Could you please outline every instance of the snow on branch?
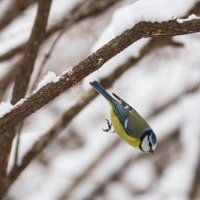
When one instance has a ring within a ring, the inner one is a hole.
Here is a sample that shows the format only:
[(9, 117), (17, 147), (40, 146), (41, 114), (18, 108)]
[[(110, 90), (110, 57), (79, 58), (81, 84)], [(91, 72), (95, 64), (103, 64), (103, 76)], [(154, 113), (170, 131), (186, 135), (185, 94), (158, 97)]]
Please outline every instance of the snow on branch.
[[(111, 23), (113, 25), (115, 34), (118, 35), (125, 31), (126, 30), (131, 28), (141, 21), (150, 22), (160, 22), (158, 23), (165, 22), (175, 19), (177, 19), (180, 24), (182, 19), (179, 19), (179, 17), (184, 16), (189, 7), (193, 6), (193, 5), (196, 0), (185, 0), (184, 2), (181, 0), (175, 0), (177, 1), (171, 0), (166, 1), (156, 0), (139, 0), (129, 5), (123, 7), (119, 9), (115, 12), (112, 20)], [(195, 18), (195, 15), (191, 15), (187, 20), (191, 20)]]
[(132, 28), (126, 31), (112, 40), (92, 54), (73, 67), (70, 73), (66, 73), (60, 77), (60, 79), (56, 82), (50, 83), (46, 85), (39, 90), (35, 93), (29, 96), (23, 103), (16, 106), (8, 113), (1, 118), (0, 119), (0, 134), (4, 134), (5, 131), (10, 129), (24, 119), (32, 114), (61, 94), (67, 89), (68, 89), (80, 81), (93, 72), (99, 69), (102, 65), (136, 41), (142, 38), (152, 37), (169, 36), (181, 35), (193, 33), (200, 32), (200, 19), (194, 19), (189, 21), (185, 21), (182, 23), (178, 23), (177, 20), (172, 20), (165, 22), (157, 23), (159, 22), (141, 22), (137, 24)]
[(200, 19), (200, 17), (197, 17), (197, 16), (193, 14), (188, 17), (189, 18), (183, 19), (179, 19), (178, 17), (177, 21), (178, 23), (182, 23), (188, 21), (190, 21), (194, 19)]

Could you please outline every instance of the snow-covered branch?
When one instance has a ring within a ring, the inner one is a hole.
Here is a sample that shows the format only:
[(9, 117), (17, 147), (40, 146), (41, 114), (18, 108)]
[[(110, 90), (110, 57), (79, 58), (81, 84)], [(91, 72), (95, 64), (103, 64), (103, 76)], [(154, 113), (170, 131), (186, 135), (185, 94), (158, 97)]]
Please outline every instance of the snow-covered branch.
[(200, 30), (200, 19), (195, 19), (190, 21), (186, 21), (182, 23), (179, 23), (175, 20), (171, 20), (167, 22), (160, 23), (156, 22), (155, 23), (147, 22), (141, 22), (135, 25), (133, 28), (126, 31), (109, 42), (101, 48), (86, 58), (76, 65), (68, 72), (61, 76), (59, 80), (55, 83), (51, 83), (42, 88), (38, 91), (27, 98), (23, 103), (16, 106), (8, 113), (0, 119), (0, 133), (3, 134), (21, 121), (35, 112), (58, 96), (62, 93), (93, 72), (101, 67), (105, 63), (113, 57), (122, 51), (136, 41), (142, 38), (152, 37), (169, 36), (181, 35), (199, 32)]

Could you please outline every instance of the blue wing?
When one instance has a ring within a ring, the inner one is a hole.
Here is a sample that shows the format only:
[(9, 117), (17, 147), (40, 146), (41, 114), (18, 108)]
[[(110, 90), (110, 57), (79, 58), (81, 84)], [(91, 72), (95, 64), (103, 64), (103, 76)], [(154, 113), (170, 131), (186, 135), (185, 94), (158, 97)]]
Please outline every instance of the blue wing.
[(128, 135), (137, 138), (141, 138), (146, 128), (149, 128), (149, 126), (145, 120), (139, 115), (135, 109), (134, 109), (122, 99), (115, 94), (113, 92), (114, 97), (118, 99), (118, 102), (114, 104), (113, 105), (114, 110), (120, 121), (124, 129)]

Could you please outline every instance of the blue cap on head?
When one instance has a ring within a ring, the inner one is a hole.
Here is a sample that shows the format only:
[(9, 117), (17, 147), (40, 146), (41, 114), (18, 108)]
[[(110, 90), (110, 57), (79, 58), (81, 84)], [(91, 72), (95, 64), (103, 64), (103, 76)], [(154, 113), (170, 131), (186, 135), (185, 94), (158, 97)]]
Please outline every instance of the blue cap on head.
[(156, 143), (157, 145), (157, 139), (155, 134), (152, 130), (152, 134), (150, 134), (150, 139), (151, 143), (155, 145)]

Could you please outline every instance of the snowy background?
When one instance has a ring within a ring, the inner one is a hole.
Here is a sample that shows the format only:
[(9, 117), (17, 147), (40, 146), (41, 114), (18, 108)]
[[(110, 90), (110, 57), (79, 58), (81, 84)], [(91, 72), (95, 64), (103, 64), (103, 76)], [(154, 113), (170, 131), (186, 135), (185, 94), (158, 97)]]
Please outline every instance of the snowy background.
[[(170, 44), (154, 49), (119, 77), (109, 90), (116, 93), (136, 109), (149, 123), (158, 137), (158, 146), (154, 155), (142, 154), (118, 139), (116, 134), (103, 132), (102, 128), (106, 127), (105, 119), (109, 117), (109, 108), (105, 100), (99, 96), (84, 108), (46, 149), (29, 165), (12, 186), (9, 191), (7, 199), (18, 200), (55, 200), (59, 199), (82, 200), (94, 199), (101, 200), (123, 200), (128, 199), (147, 200), (152, 199), (157, 200), (183, 200), (194, 199), (191, 194), (194, 188), (200, 185), (200, 180), (195, 181), (197, 176), (196, 171), (199, 166), (200, 152), (200, 61), (199, 57), (200, 47), (200, 33), (174, 37), (173, 41), (181, 46)], [(101, 14), (81, 21), (65, 32), (57, 44), (43, 71), (43, 77), (51, 70), (59, 75), (63, 72), (106, 43), (114, 37), (141, 20), (160, 21), (183, 17), (199, 1), (195, 0), (144, 0), (136, 1), (120, 1)], [(58, 121), (63, 112), (75, 104), (80, 99), (82, 94), (90, 89), (89, 81), (108, 77), (116, 69), (130, 59), (139, 57), (142, 48), (149, 43), (151, 39), (142, 39), (105, 64), (101, 69), (95, 72), (80, 83), (60, 96), (55, 100), (25, 120), (20, 142), (19, 157), (19, 164), (25, 153), (32, 145), (36, 141)], [(0, 31), (0, 56), (28, 39), (36, 14), (36, 5), (34, 4), (28, 8), (9, 25)], [(53, 0), (49, 21), (49, 27), (61, 19), (78, 3), (85, 3), (81, 0)], [(57, 32), (44, 43), (39, 53), (32, 79), (33, 83), (45, 56), (59, 32)], [(0, 63), (0, 78), (1, 80), (11, 67), (22, 57), (20, 53), (10, 59)], [(3, 18), (5, 12), (14, 0), (1, 0), (0, 5), (0, 18)], [(1, 100), (8, 103), (12, 93), (12, 82)], [(8, 170), (12, 168), (16, 140), (14, 140)], [(200, 199), (200, 191), (195, 199)], [(37, 83), (34, 88), (38, 87)]]

